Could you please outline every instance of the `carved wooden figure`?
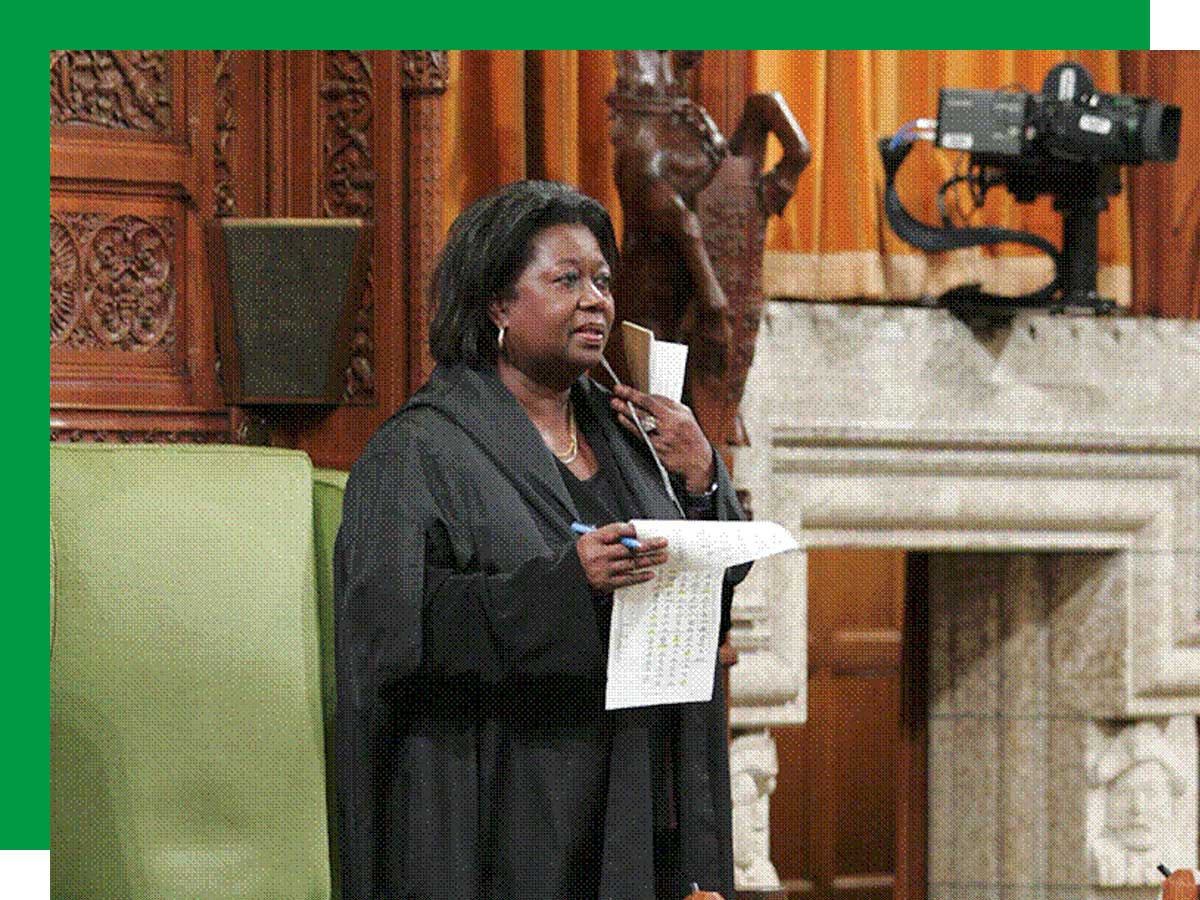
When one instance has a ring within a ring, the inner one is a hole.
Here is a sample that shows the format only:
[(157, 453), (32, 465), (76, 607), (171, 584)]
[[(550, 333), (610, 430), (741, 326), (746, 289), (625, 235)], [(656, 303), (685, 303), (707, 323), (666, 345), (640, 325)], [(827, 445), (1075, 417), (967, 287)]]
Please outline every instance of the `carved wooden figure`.
[(707, 253), (695, 207), (696, 195), (712, 178), (726, 153), (725, 140), (705, 110), (686, 96), (684, 83), (675, 75), (694, 64), (695, 54), (672, 54), (667, 51), (617, 51), (617, 84), (607, 100), (613, 109), (612, 134), (615, 152), (614, 175), (624, 214), (623, 259), (613, 287), (617, 320), (628, 319), (651, 329), (660, 339), (689, 342), (694, 363), (707, 372), (722, 372), (729, 337), (725, 295)]
[[(711, 440), (724, 451), (729, 447), (749, 444), (738, 410), (753, 357), (764, 302), (762, 276), (766, 226), (770, 216), (780, 214), (792, 196), (799, 177), (811, 158), (810, 146), (780, 92), (751, 94), (729, 145), (729, 151), (711, 182), (699, 193), (697, 208), (708, 254), (726, 296), (731, 334), (726, 369), (718, 375), (699, 368), (691, 373), (690, 386), (692, 405)], [(783, 149), (783, 156), (771, 170), (763, 172), (768, 135), (775, 134)]]
[[(778, 91), (749, 96), (732, 140), (727, 144), (706, 111), (687, 97), (681, 75), (698, 62), (700, 51), (625, 51), (617, 53), (617, 84), (609, 99), (614, 112), (615, 178), (624, 211), (623, 262), (614, 285), (618, 320), (627, 318), (652, 329), (659, 338), (689, 343), (688, 394), (703, 429), (730, 462), (728, 448), (748, 443), (737, 412), (752, 358), (762, 307), (762, 264), (767, 219), (782, 211), (811, 155), (805, 136)], [(769, 134), (778, 137), (784, 155), (770, 171), (762, 172)]]

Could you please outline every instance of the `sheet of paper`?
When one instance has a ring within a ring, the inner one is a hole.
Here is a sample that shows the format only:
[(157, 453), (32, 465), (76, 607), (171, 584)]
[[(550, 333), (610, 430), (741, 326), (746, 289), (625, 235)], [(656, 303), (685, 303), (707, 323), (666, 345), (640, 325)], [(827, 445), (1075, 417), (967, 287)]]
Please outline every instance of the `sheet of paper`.
[(622, 337), (628, 382), (642, 392), (669, 397), (677, 402), (681, 400), (685, 377), (688, 348), (686, 344), (657, 340), (650, 329), (626, 320), (621, 323)]
[(681, 401), (684, 384), (689, 345), (654, 339), (650, 345), (649, 368), (649, 393), (668, 397), (677, 402)]
[(651, 349), (654, 339), (653, 331), (629, 321), (623, 321), (621, 325), (623, 347), (627, 372), (626, 376), (630, 385), (645, 393), (651, 393), (650, 367)]
[(612, 709), (655, 704), (705, 701), (712, 698), (721, 612), (721, 588), (725, 567), (797, 548), (797, 543), (783, 527), (771, 522), (734, 522), (633, 520), (639, 538), (668, 537), (668, 562), (656, 569), (656, 577), (649, 582), (614, 592), (607, 676), (606, 709)]

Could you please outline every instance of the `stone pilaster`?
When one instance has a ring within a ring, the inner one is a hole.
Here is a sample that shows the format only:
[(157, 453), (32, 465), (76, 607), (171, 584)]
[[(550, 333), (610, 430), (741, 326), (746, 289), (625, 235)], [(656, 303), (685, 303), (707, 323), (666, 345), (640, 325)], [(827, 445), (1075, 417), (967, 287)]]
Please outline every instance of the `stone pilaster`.
[(1195, 719), (1185, 715), (1132, 720), (1118, 717), (1124, 704), (1121, 661), (1129, 645), (1124, 609), (1128, 568), (1122, 555), (1107, 553), (977, 553), (935, 554), (930, 565), (929, 900), (976, 897), (1010, 900), (1154, 900), (1161, 878), (1153, 869), (1160, 860), (1172, 868), (1196, 867), (1197, 740)]

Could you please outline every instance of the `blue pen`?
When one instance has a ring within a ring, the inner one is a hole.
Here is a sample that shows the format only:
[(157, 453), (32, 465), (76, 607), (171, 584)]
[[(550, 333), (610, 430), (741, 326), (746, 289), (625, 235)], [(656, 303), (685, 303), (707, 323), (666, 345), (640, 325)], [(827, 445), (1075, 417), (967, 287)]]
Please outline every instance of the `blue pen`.
[[(571, 526), (572, 531), (578, 534), (582, 535), (596, 530), (596, 526), (593, 526), (578, 522), (573, 522)], [(619, 542), (633, 551), (637, 551), (641, 549), (641, 543), (634, 538), (628, 537), (622, 537)]]

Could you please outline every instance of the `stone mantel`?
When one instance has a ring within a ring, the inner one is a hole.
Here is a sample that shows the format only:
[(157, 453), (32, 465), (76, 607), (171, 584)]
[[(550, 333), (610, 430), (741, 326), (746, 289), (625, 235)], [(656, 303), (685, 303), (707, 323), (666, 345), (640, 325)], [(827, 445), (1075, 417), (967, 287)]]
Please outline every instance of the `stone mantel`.
[[(1131, 583), (1124, 715), (1145, 715), (1197, 710), (1200, 700), (1200, 323), (1171, 320), (1067, 317), (1028, 312), (1006, 327), (976, 333), (944, 309), (774, 302), (767, 306), (742, 409), (753, 446), (738, 452), (738, 483), (749, 489), (755, 516), (782, 521), (805, 547), (836, 546), (1010, 550), (1107, 550), (1125, 553)], [(803, 721), (804, 648), (793, 632), (804, 623), (804, 561), (801, 553), (760, 564), (740, 600), (742, 636), (751, 651), (745, 670), (733, 670), (734, 725), (749, 726)], [(764, 664), (753, 653), (761, 651), (780, 673), (775, 686), (763, 685)], [(788, 685), (801, 685), (787, 701), (769, 700)], [(789, 595), (785, 605), (762, 599)]]
[[(738, 451), (734, 479), (749, 492), (754, 516), (783, 523), (803, 547), (887, 547), (933, 551), (939, 582), (934, 633), (957, 633), (984, 655), (931, 674), (931, 785), (956, 787), (930, 796), (931, 862), (954, 859), (960, 848), (935, 843), (938, 829), (970, 819), (987, 832), (988, 897), (1017, 877), (997, 863), (1023, 832), (999, 815), (965, 813), (963, 796), (984, 808), (1037, 810), (1042, 830), (1023, 845), (1032, 861), (1059, 847), (1076, 883), (1063, 897), (1099, 897), (1113, 885), (1146, 885), (1140, 868), (1120, 854), (1120, 829), (1105, 831), (1103, 793), (1126, 790), (1119, 777), (1096, 781), (1097, 760), (1129, 758), (1142, 778), (1164, 771), (1164, 760), (1195, 756), (1195, 732), (1177, 719), (1200, 714), (1200, 322), (1021, 314), (1008, 326), (974, 330), (943, 309), (776, 302), (767, 305), (742, 408), (752, 446)], [(742, 654), (731, 674), (731, 720), (743, 732), (805, 720), (807, 558), (802, 551), (758, 563), (735, 598), (733, 641)], [(986, 670), (1018, 693), (974, 708), (945, 706)], [(996, 586), (987, 620), (959, 622), (956, 595), (980, 577)], [(1168, 781), (1194, 807), (1197, 765), (1186, 760)], [(1193, 809), (1178, 836), (1194, 863), (1196, 822)], [(1036, 796), (1014, 803), (1023, 785), (1046, 784), (1051, 807)], [(1038, 898), (1054, 895), (1049, 870), (1031, 880)], [(931, 870), (931, 896), (959, 889)], [(1053, 697), (1033, 711), (1013, 707), (1034, 694)], [(999, 749), (1020, 734), (1026, 742), (1006, 756)], [(959, 771), (973, 752), (977, 771)]]
[[(766, 416), (756, 417), (775, 441), (807, 441), (1002, 446), (1197, 451), (1200, 447), (1200, 325), (1189, 321), (1134, 318), (1080, 318), (1031, 313), (1018, 316), (1009, 327), (973, 331), (946, 311), (922, 308), (772, 302), (767, 306), (752, 373), (787, 388), (775, 393)], [(782, 371), (765, 371), (781, 361), (788, 361)]]

